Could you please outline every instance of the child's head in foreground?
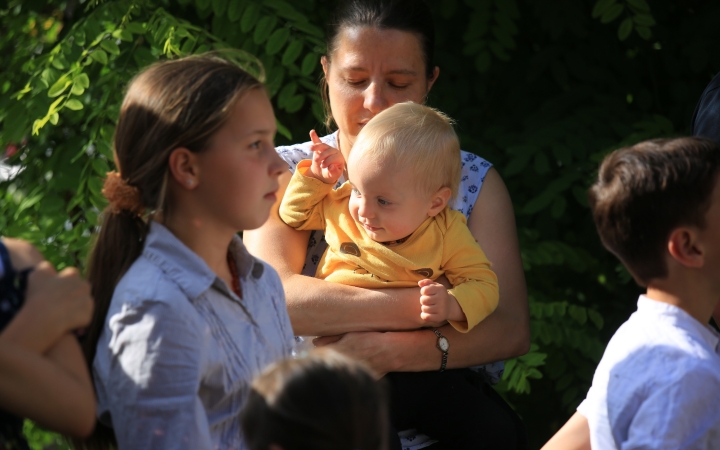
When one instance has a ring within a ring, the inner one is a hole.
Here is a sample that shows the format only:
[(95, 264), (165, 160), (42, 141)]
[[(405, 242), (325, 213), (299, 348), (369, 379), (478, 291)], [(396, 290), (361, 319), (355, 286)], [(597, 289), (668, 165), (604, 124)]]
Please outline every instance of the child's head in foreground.
[(352, 148), (348, 163), (348, 175), (354, 189), (350, 201), (350, 210), (355, 220), (363, 225), (372, 239), (383, 242), (401, 239), (413, 233), (427, 217), (437, 215), (456, 197), (461, 175), (461, 163), (459, 143), (450, 118), (438, 111), (422, 105), (407, 102), (393, 105), (372, 118), (360, 132)]
[(242, 426), (246, 442), (251, 450), (385, 450), (388, 433), (388, 415), (386, 395), (383, 387), (363, 365), (330, 349), (315, 349), (303, 358), (283, 360), (272, 365), (256, 378), (241, 416)]
[[(720, 145), (707, 138), (683, 138), (651, 140), (617, 150), (606, 157), (600, 166), (598, 178), (589, 193), (589, 201), (598, 232), (605, 247), (617, 256), (641, 286), (648, 287), (655, 280), (666, 279), (669, 274), (669, 264), (709, 270), (708, 274), (720, 267), (720, 261), (716, 261), (720, 255), (720, 186), (717, 179), (720, 168)], [(720, 271), (715, 276), (720, 281)]]

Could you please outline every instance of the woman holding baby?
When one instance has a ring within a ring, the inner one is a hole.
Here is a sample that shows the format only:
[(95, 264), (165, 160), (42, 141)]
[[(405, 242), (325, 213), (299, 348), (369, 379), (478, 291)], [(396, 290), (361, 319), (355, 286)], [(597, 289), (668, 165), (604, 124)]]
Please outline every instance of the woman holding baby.
[[(322, 231), (298, 231), (281, 222), (275, 205), (269, 221), (257, 230), (245, 232), (244, 240), (250, 252), (272, 264), (280, 274), (287, 297), (288, 310), (296, 335), (325, 336), (315, 341), (316, 345), (328, 345), (368, 363), (380, 375), (395, 372), (437, 372), (443, 364), (448, 369), (475, 367), (478, 375), (470, 381), (485, 399), (478, 407), (486, 412), (483, 427), (487, 435), (487, 448), (522, 448), (526, 445), (523, 428), (518, 418), (488, 384), (502, 376), (502, 360), (525, 354), (529, 347), (529, 317), (526, 292), (511, 200), (500, 176), (490, 163), (470, 153), (462, 152), (462, 175), (457, 197), (452, 207), (467, 217), (467, 227), (489, 260), (496, 275), (500, 293), (498, 305), (493, 313), (466, 334), (445, 323), (431, 323), (421, 318), (420, 287), (385, 289), (367, 289), (314, 278), (318, 263), (326, 247)], [(392, 105), (408, 101), (422, 104), (441, 72), (434, 64), (434, 27), (428, 6), (422, 0), (351, 0), (338, 10), (328, 36), (327, 54), (322, 60), (324, 75), (322, 92), (328, 104), (328, 124), (334, 122), (338, 131), (315, 141), (340, 150), (346, 162), (358, 135), (369, 120)], [(292, 169), (280, 177), (282, 194), (300, 160), (312, 158), (311, 142), (276, 149)], [(415, 448), (424, 448), (423, 439), (414, 439)], [(444, 414), (440, 411), (425, 411), (429, 416)], [(443, 448), (440, 441), (427, 448)], [(447, 280), (438, 279), (449, 287)]]

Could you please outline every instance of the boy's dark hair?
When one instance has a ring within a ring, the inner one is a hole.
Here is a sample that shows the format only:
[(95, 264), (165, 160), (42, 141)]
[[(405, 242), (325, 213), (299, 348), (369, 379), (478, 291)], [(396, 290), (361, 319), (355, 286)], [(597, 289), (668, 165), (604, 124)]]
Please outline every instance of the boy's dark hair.
[(254, 381), (241, 415), (241, 423), (246, 443), (251, 450), (267, 450), (272, 443), (286, 450), (386, 450), (389, 433), (389, 417), (385, 387), (382, 381), (378, 382), (364, 365), (330, 349), (315, 349), (306, 356), (295, 359), (282, 360), (269, 367)]
[(616, 150), (605, 158), (600, 167), (597, 180), (589, 192), (589, 201), (595, 223), (604, 246), (618, 257), (641, 286), (647, 286), (652, 279), (667, 277), (667, 267), (664, 259), (669, 235), (676, 228), (683, 225), (703, 227), (720, 167), (720, 144), (706, 138), (686, 137), (682, 138), (652, 140)]

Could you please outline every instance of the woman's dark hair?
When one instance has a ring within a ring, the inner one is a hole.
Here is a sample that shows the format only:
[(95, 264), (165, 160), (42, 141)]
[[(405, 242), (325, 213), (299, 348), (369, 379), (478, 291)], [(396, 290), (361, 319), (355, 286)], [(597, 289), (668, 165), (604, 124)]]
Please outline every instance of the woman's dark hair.
[[(170, 155), (175, 148), (184, 147), (194, 152), (202, 152), (208, 147), (210, 139), (227, 121), (237, 101), (250, 90), (263, 88), (261, 82), (234, 63), (214, 55), (201, 55), (157, 63), (144, 70), (131, 82), (121, 107), (114, 137), (114, 156), (119, 176), (139, 192), (139, 199), (146, 212), (143, 216), (127, 210), (115, 211), (109, 206), (103, 211), (101, 227), (89, 257), (87, 274), (95, 304), (93, 319), (83, 342), (83, 351), (91, 373), (98, 340), (104, 327), (109, 306), (117, 283), (142, 252), (151, 217), (156, 211), (167, 215), (171, 206), (167, 201), (168, 163)], [(93, 435), (85, 443), (76, 443), (76, 447), (103, 449), (115, 444), (112, 430), (98, 423)]]
[(267, 450), (272, 443), (286, 450), (386, 450), (389, 433), (389, 420), (385, 386), (380, 382), (376, 381), (365, 366), (330, 349), (318, 349), (301, 358), (283, 360), (271, 366), (253, 382), (253, 386), (241, 415), (241, 422), (245, 440), (251, 450)]
[(617, 256), (641, 286), (647, 286), (651, 280), (665, 278), (668, 274), (664, 256), (667, 251), (667, 239), (675, 228), (685, 226), (706, 227), (705, 216), (711, 204), (713, 191), (718, 180), (720, 171), (720, 144), (706, 138), (685, 137), (670, 139), (659, 139), (642, 142), (630, 147), (618, 149), (606, 157), (600, 167), (597, 180), (589, 190), (589, 203), (598, 232), (605, 247)]
[[(435, 66), (434, 62), (435, 30), (432, 14), (428, 5), (425, 0), (344, 0), (335, 11), (329, 25), (327, 33), (327, 60), (331, 63), (332, 56), (337, 48), (340, 34), (345, 28), (367, 27), (396, 30), (412, 33), (418, 38), (425, 67), (426, 76), (428, 80), (433, 78)], [(332, 121), (327, 90), (327, 82), (324, 77), (321, 81), (321, 92), (326, 112), (326, 125), (330, 128)]]

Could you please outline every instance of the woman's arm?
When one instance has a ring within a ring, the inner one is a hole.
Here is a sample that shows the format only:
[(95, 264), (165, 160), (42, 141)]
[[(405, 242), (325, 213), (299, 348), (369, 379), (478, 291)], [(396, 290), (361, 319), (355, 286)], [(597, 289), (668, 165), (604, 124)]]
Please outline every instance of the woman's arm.
[(95, 400), (92, 386), (80, 348), (74, 336), (66, 334), (44, 355), (33, 352), (16, 345), (9, 344), (0, 339), (0, 407), (17, 415), (29, 418), (46, 427), (64, 434), (80, 437), (88, 437), (95, 424)]
[[(498, 173), (492, 168), (488, 173), (468, 224), (473, 236), (477, 239), (491, 263), (497, 276), (500, 290), (500, 299), (497, 309), (468, 333), (460, 333), (447, 324), (439, 329), (448, 339), (450, 346), (447, 367), (452, 368), (467, 367), (512, 358), (526, 353), (529, 348), (529, 316), (525, 282), (517, 239), (513, 209), (508, 192)], [(341, 337), (318, 340), (317, 345), (331, 344), (341, 351), (368, 362), (379, 375), (393, 371), (416, 371), (437, 370), (440, 366), (440, 353), (435, 347), (437, 338), (430, 330), (387, 333), (349, 333)]]
[(306, 256), (310, 232), (294, 230), (281, 221), (278, 215), (279, 204), (292, 175), (288, 172), (281, 176), (277, 202), (273, 207), (268, 221), (259, 229), (243, 232), (243, 240), (249, 252), (271, 264), (280, 276), (284, 287), (289, 314), (295, 333), (299, 335), (333, 335), (350, 331), (389, 330), (414, 329), (426, 325), (420, 319), (419, 288), (376, 290), (371, 290), (333, 283), (301, 275)]
[(541, 450), (591, 450), (590, 439), (590, 433), (587, 419), (577, 411), (556, 434), (543, 446)]

